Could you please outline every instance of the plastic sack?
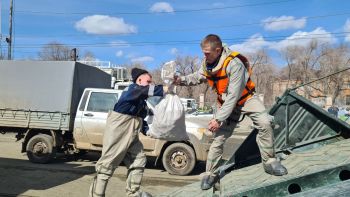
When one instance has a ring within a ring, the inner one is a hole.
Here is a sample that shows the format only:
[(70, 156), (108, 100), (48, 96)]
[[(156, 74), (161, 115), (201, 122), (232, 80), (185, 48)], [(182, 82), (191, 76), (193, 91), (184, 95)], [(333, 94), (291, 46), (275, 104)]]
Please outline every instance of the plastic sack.
[(180, 99), (177, 95), (171, 94), (167, 94), (159, 103), (159, 104), (155, 106), (154, 113), (153, 121), (147, 134), (148, 135), (153, 138), (165, 140), (170, 141), (179, 141), (188, 140), (189, 138), (186, 131), (185, 118), (185, 111)]
[(162, 65), (161, 75), (161, 78), (165, 81), (171, 79), (169, 80), (173, 79), (174, 73), (176, 73), (176, 62), (174, 61), (170, 61), (165, 63)]

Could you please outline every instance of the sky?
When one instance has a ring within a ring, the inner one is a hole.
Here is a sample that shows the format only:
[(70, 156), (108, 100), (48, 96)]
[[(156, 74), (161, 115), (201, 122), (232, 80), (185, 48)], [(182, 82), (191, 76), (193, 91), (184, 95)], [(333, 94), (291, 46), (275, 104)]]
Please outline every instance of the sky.
[[(13, 27), (13, 59), (38, 59), (38, 53), (46, 44), (54, 42), (63, 44), (71, 48), (79, 48), (81, 57), (88, 52), (92, 52), (97, 60), (109, 62), (116, 65), (129, 64), (137, 62), (143, 63), (149, 69), (157, 68), (165, 62), (172, 60), (179, 56), (192, 56), (203, 57), (200, 47), (200, 42), (207, 34), (217, 34), (233, 50), (243, 53), (249, 53), (266, 48), (276, 65), (284, 66), (278, 52), (284, 47), (291, 45), (306, 45), (312, 38), (317, 39), (321, 42), (328, 42), (332, 44), (350, 43), (350, 1), (344, 0), (213, 0), (175, 0), (171, 1), (135, 0), (73, 0), (13, 0), (14, 4)], [(10, 0), (1, 0), (1, 51), (7, 55), (7, 44), (5, 39), (9, 34), (9, 14)]]

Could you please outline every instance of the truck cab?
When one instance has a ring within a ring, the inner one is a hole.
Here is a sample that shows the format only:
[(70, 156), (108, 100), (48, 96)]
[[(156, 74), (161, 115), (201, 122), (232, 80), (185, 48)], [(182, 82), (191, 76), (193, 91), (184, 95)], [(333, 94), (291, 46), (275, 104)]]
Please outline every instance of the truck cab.
[(78, 107), (74, 124), (73, 134), (76, 148), (84, 150), (93, 150), (100, 151), (102, 150), (103, 132), (105, 128), (105, 125), (109, 110), (113, 110), (114, 105), (122, 94), (122, 90), (102, 89), (86, 88), (82, 96)]
[[(156, 161), (161, 160), (164, 167), (170, 174), (183, 175), (189, 174), (194, 168), (197, 161), (205, 161), (206, 159), (210, 144), (211, 137), (206, 135), (205, 134), (207, 122), (209, 121), (209, 117), (200, 118), (189, 115), (186, 119), (186, 130), (189, 136), (190, 140), (186, 141), (171, 142), (152, 138), (139, 134), (140, 140), (143, 144), (146, 156), (157, 157)], [(102, 151), (103, 133), (105, 128), (108, 112), (113, 109), (114, 106), (122, 94), (122, 90), (104, 89), (100, 89), (86, 88), (82, 96), (78, 107), (74, 124), (73, 135), (75, 149), (82, 151)], [(149, 115), (145, 120), (150, 124), (152, 124), (152, 111), (155, 105), (160, 102), (160, 98), (151, 97), (147, 102), (149, 109)]]

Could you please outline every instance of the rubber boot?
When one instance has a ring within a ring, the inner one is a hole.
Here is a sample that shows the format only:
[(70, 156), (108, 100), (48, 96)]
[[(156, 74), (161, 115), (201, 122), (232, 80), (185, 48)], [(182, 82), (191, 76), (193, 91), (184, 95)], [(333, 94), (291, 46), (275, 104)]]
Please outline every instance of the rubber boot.
[(220, 178), (219, 175), (204, 175), (201, 181), (201, 189), (203, 190), (207, 190), (213, 187), (215, 183), (217, 183), (218, 182)]
[(89, 197), (105, 197), (105, 191), (107, 186), (108, 180), (103, 178), (103, 175), (96, 175), (94, 178), (89, 190)]
[(281, 164), (281, 162), (274, 158), (270, 158), (266, 163), (263, 163), (263, 167), (266, 173), (276, 176), (282, 176), (288, 174), (288, 172), (286, 168)]
[(141, 193), (141, 197), (151, 197), (153, 196), (149, 193), (144, 191)]

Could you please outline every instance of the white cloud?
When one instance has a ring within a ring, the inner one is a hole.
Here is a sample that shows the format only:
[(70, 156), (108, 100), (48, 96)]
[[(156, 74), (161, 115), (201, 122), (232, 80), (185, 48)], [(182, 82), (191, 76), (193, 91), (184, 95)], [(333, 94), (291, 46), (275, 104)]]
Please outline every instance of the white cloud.
[(309, 32), (305, 32), (299, 31), (295, 33), (283, 40), (278, 42), (271, 42), (270, 47), (272, 49), (280, 50), (286, 47), (291, 46), (305, 46), (309, 44), (312, 40), (317, 40), (320, 44), (323, 43), (333, 43), (337, 40), (331, 35), (332, 34), (319, 27), (313, 31)]
[(122, 50), (118, 50), (116, 53), (117, 58), (118, 57), (122, 57), (124, 53), (123, 52)]
[(244, 53), (252, 53), (256, 52), (261, 49), (269, 46), (270, 44), (269, 42), (265, 41), (265, 39), (260, 34), (256, 34), (252, 36), (249, 39), (244, 42), (240, 44), (235, 44), (230, 46), (229, 48), (234, 51), (238, 51)]
[(133, 58), (132, 57), (131, 62), (135, 63), (136, 62), (147, 62), (154, 61), (154, 58), (150, 56), (141, 56), (143, 57), (139, 57)]
[(150, 7), (150, 11), (154, 13), (165, 12), (169, 13), (174, 12), (174, 9), (173, 8), (169, 3), (165, 2), (158, 2), (154, 4)]
[(279, 17), (269, 17), (263, 20), (262, 21), (265, 30), (276, 31), (290, 29), (299, 29), (305, 27), (306, 23), (306, 19), (305, 17), (298, 19), (296, 19), (292, 16), (281, 16)]
[(347, 32), (346, 35), (345, 40), (346, 42), (350, 42), (350, 19), (347, 19), (347, 20), (344, 26), (344, 31)]
[(170, 51), (171, 54), (174, 55), (178, 54), (178, 49), (176, 48), (171, 48)]
[(75, 28), (81, 31), (84, 31), (90, 34), (126, 34), (135, 33), (137, 32), (137, 28), (136, 26), (125, 23), (123, 18), (113, 17), (112, 17), (105, 15), (91, 15), (93, 16), (89, 16), (85, 17), (79, 21), (75, 23)]
[[(336, 38), (330, 33), (324, 30), (324, 29), (320, 27), (310, 32), (304, 32), (300, 31), (296, 32), (290, 36), (283, 40), (279, 41), (270, 41), (266, 40), (263, 36), (259, 34), (255, 34), (245, 41), (243, 43), (231, 45), (230, 48), (231, 50), (238, 51), (244, 53), (253, 53), (258, 51), (261, 49), (266, 48), (279, 51), (289, 46), (306, 46), (313, 40), (317, 40), (320, 44), (325, 43), (332, 43), (336, 42)], [(350, 28), (350, 21), (348, 26)]]

